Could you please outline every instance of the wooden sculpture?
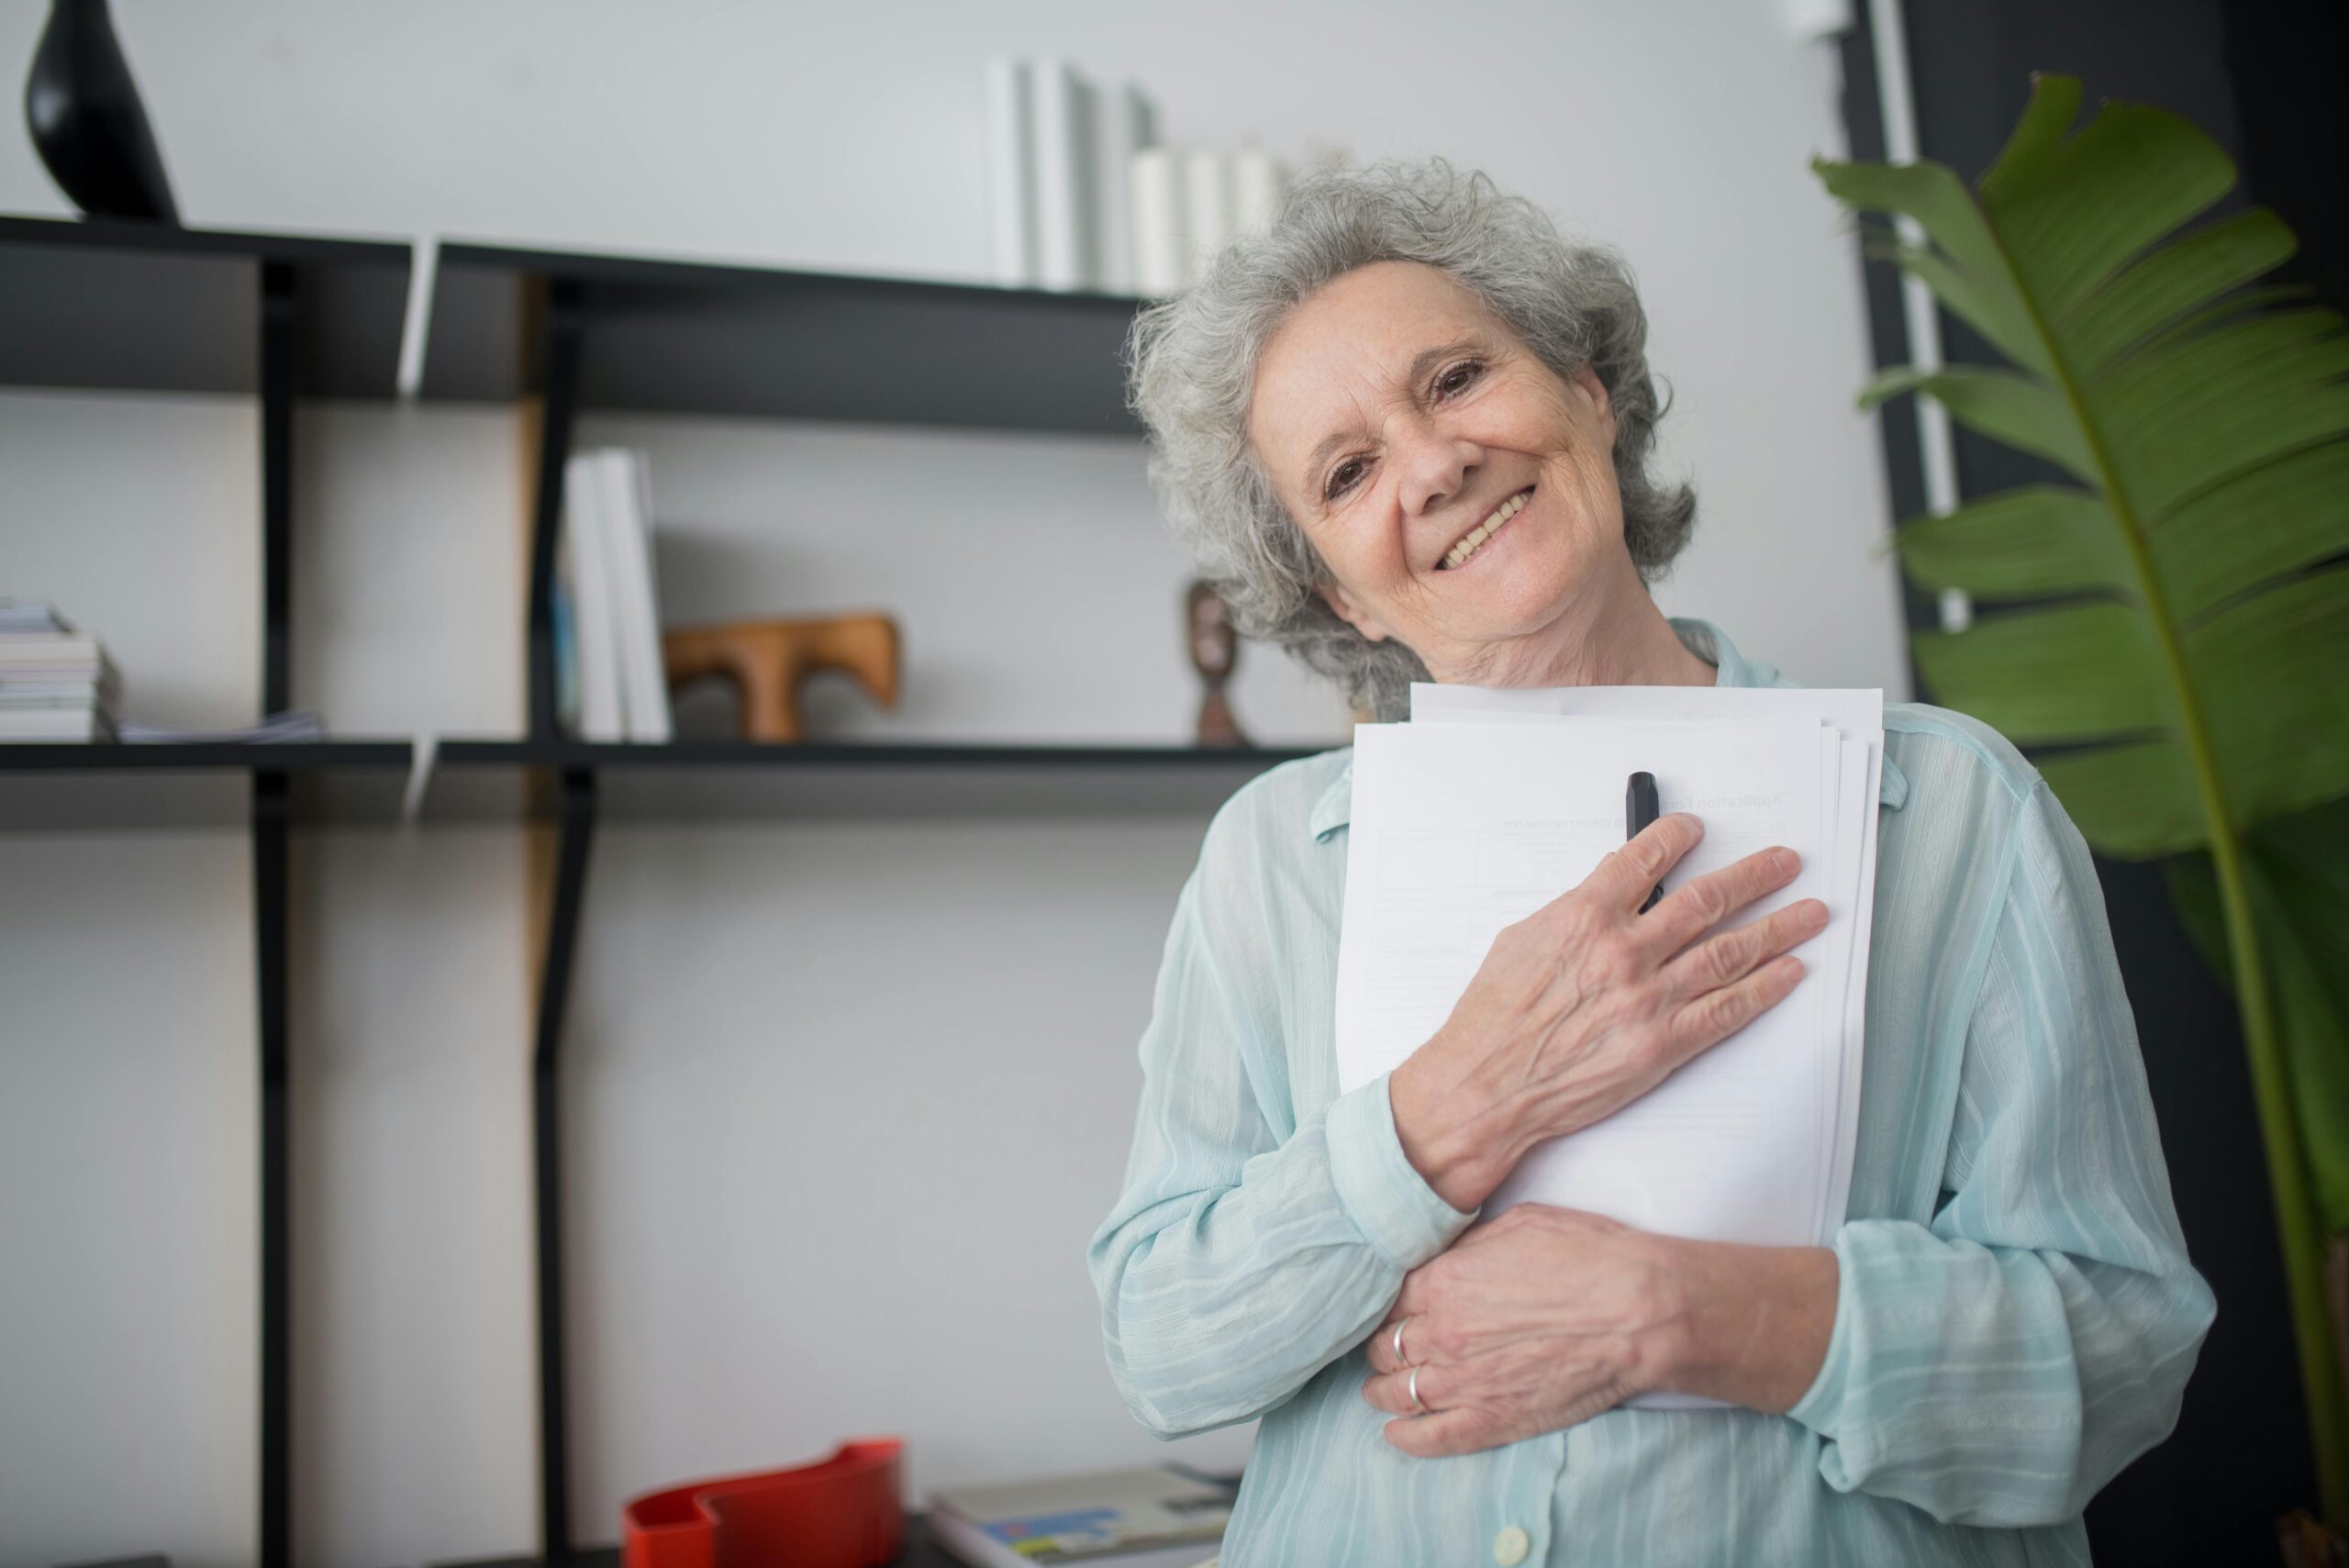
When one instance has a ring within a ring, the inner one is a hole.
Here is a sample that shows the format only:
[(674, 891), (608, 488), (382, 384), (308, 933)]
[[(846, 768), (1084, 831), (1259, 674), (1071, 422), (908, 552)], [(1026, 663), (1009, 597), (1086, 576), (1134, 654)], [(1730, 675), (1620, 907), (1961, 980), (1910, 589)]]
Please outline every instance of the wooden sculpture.
[(798, 691), (807, 676), (821, 670), (842, 670), (853, 676), (874, 700), (887, 707), (896, 705), (900, 673), (900, 639), (896, 621), (885, 614), (867, 613), (813, 619), (742, 621), (667, 630), (662, 637), (666, 679), (672, 689), (705, 676), (722, 675), (732, 679), (740, 693), (740, 735), (744, 740), (791, 743), (806, 739)]
[(1208, 582), (1192, 581), (1186, 594), (1186, 615), (1190, 659), (1205, 687), (1197, 722), (1197, 744), (1202, 747), (1241, 747), (1250, 744), (1237, 724), (1223, 691), (1236, 664), (1239, 639), (1229, 609)]

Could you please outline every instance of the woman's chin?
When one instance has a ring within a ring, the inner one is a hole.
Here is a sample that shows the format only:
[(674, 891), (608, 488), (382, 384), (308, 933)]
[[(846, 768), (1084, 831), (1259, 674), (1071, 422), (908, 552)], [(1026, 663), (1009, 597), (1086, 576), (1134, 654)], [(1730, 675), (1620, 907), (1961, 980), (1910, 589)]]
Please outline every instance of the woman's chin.
[[(1490, 625), (1496, 637), (1520, 636), (1548, 624), (1573, 595), (1577, 577), (1572, 562), (1544, 558), (1536, 552), (1531, 559), (1498, 559), (1485, 562), (1480, 556), (1442, 573), (1447, 599), (1462, 619)], [(1497, 537), (1485, 547), (1488, 551), (1504, 542)]]

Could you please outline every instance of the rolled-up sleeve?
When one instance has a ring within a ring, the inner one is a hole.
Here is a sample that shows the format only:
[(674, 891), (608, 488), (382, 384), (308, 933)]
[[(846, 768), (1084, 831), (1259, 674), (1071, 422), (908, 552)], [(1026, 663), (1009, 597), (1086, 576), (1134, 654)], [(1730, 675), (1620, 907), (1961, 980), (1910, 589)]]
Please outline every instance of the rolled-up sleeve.
[(1109, 1365), (1129, 1407), (1150, 1429), (1169, 1437), (1250, 1419), (1279, 1403), (1363, 1338), (1385, 1315), (1408, 1271), (1439, 1253), (1473, 1219), (1438, 1196), (1402, 1153), (1383, 1075), (1285, 1129), (1286, 1073), (1265, 902), (1249, 848), (1246, 821), (1228, 808), (1219, 818), (1176, 905), (1140, 1052), (1144, 1080), (1124, 1190), (1088, 1250)]
[(1823, 1436), (1819, 1469), (1831, 1486), (1901, 1499), (1946, 1522), (1982, 1526), (2044, 1525), (2075, 1518), (2103, 1482), (2168, 1433), (2215, 1307), (2211, 1292), (2188, 1262), (2099, 884), (2085, 842), (2041, 783), (2022, 806), (2009, 880), (1967, 1031), (1941, 1198), (1931, 1223), (1870, 1218), (1846, 1223), (1833, 1244), (1842, 1273), (1831, 1343), (1820, 1373), (1789, 1415)]

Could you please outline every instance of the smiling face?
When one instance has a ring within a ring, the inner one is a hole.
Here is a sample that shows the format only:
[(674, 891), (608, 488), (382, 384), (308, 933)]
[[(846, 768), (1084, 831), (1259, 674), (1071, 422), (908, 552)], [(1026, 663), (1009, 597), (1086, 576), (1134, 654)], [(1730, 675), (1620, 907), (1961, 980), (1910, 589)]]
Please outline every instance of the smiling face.
[(1626, 549), (1612, 455), (1616, 426), (1604, 387), (1589, 369), (1564, 382), (1468, 290), (1439, 269), (1415, 262), (1386, 261), (1357, 268), (1317, 290), (1295, 308), (1264, 348), (1253, 383), (1248, 437), (1280, 500), (1337, 579), (1320, 592), (1339, 615), (1374, 641), (1394, 637), (1417, 652), (1439, 681), (1529, 684), (1603, 617), (1598, 606), (1627, 591), (1646, 596)]

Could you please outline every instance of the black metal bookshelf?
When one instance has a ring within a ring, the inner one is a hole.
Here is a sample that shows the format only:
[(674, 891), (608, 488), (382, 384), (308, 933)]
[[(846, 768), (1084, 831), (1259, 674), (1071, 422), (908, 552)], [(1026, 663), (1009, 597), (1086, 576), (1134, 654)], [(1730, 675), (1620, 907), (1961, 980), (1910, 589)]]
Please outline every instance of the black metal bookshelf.
[[(431, 268), (418, 395), (429, 400), (518, 402), (536, 417), (527, 630), (528, 726), (520, 737), (440, 741), (425, 768), (406, 739), (252, 745), (0, 745), (0, 831), (250, 826), (253, 833), (261, 1109), (260, 1563), (289, 1568), (292, 1461), (285, 993), (288, 833), (297, 825), (548, 820), (557, 830), (532, 1048), (541, 1559), (550, 1563), (611, 1560), (573, 1547), (570, 1524), (559, 1092), (564, 1012), (595, 830), (598, 822), (1041, 817), (1206, 812), (1252, 776), (1304, 751), (1020, 743), (585, 744), (562, 738), (555, 723), (551, 592), (562, 476), (580, 413), (643, 412), (864, 422), (1132, 439), (1140, 428), (1124, 404), (1120, 351), (1137, 299), (449, 242)], [(258, 692), (264, 713), (292, 701), (293, 414), (296, 398), (394, 397), (417, 253), (405, 242), (194, 230), (150, 224), (0, 217), (0, 386), (254, 395), (261, 403), (263, 655)], [(918, 1538), (907, 1562), (937, 1561)]]
[[(263, 712), (285, 706), (291, 688), (293, 417), (296, 396), (386, 396), (394, 386), (409, 251), (397, 244), (201, 231), (136, 222), (0, 218), (0, 384), (83, 390), (250, 395), (259, 400), (263, 650), (256, 695)], [(306, 784), (296, 792), (290, 751), (261, 768), (220, 762), (206, 770), (200, 755), (97, 761), (86, 771), (42, 762), (45, 747), (0, 747), (0, 828), (48, 826), (83, 812), (152, 813), (135, 821), (230, 811), (240, 795), (252, 838), (259, 1090), (259, 1224), (258, 1558), (270, 1568), (291, 1562), (291, 1359), (286, 974), (288, 840), (298, 793), (307, 806), (319, 778), (357, 779), (332, 767), (301, 768)]]

